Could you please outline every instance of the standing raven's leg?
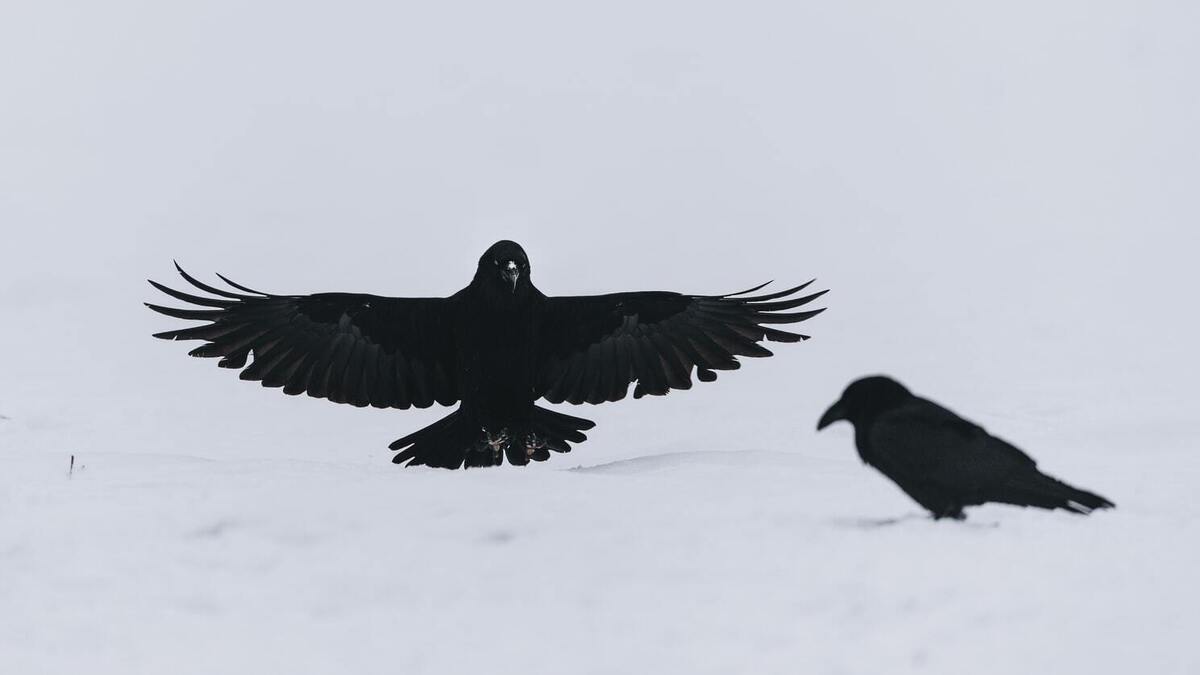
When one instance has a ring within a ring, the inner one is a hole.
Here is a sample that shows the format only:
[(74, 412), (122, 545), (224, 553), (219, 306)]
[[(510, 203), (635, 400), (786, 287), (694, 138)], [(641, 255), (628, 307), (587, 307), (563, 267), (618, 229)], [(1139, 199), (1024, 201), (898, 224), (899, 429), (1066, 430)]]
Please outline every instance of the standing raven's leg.
[(947, 518), (960, 521), (966, 519), (966, 517), (961, 506), (954, 504), (949, 504), (938, 511), (934, 512), (933, 516), (935, 520), (939, 520), (943, 518)]

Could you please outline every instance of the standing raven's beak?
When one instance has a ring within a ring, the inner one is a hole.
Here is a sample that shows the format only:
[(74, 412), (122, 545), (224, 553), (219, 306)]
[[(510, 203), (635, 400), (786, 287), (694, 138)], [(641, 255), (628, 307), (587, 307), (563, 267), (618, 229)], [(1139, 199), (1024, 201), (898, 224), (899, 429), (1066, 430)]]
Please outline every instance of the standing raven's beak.
[(847, 419), (845, 409), (840, 399), (830, 407), (822, 416), (818, 422), (817, 428), (818, 432), (836, 421)]
[(510, 283), (511, 291), (515, 293), (515, 288), (521, 272), (515, 262), (510, 260), (505, 265), (501, 271), (501, 276)]

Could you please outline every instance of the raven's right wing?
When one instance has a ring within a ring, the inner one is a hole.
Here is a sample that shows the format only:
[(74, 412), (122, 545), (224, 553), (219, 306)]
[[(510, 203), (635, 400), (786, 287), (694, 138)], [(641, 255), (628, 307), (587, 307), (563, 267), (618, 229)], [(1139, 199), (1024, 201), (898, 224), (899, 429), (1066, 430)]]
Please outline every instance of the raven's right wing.
[(184, 280), (217, 298), (183, 293), (150, 280), (155, 288), (177, 299), (206, 309), (178, 309), (146, 303), (150, 309), (174, 318), (203, 321), (204, 325), (158, 333), (155, 337), (170, 340), (202, 340), (206, 343), (190, 352), (191, 356), (220, 358), (219, 367), (242, 369), (252, 353), (252, 364), (240, 373), (240, 379), (259, 381), (266, 387), (282, 387), (285, 394), (301, 394), (359, 406), (410, 408), (452, 404), (460, 399), (453, 334), (453, 302), (443, 298), (393, 298), (359, 294), (271, 295), (252, 290), (220, 277), (241, 293), (215, 288), (195, 279), (176, 266)]

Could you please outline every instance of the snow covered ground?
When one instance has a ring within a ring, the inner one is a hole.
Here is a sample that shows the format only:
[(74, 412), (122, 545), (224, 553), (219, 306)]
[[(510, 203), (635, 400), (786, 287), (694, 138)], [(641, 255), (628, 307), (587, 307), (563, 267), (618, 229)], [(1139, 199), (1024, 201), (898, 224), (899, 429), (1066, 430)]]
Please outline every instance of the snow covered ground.
[[(0, 12), (0, 601), (0, 672), (7, 673), (1002, 673), (1200, 673), (1200, 551), (1195, 292), (1200, 152), (1199, 10), (1187, 3), (1009, 3), (991, 8), (943, 3), (597, 5), (590, 10), (532, 3), (408, 6), (217, 2), (181, 6), (124, 1), (7, 4)], [(830, 311), (804, 325), (815, 338), (684, 393), (575, 410), (599, 424), (573, 453), (527, 469), (451, 472), (393, 467), (385, 444), (448, 411), (367, 411), (261, 390), (148, 335), (175, 324), (144, 309), (146, 276), (169, 281), (173, 257), (204, 279), (213, 270), (268, 291), (443, 295), (465, 285), (481, 250), (503, 236), (526, 244), (536, 283), (550, 295), (658, 288), (704, 293), (819, 277)], [(854, 376), (885, 371), (1028, 450), (1047, 472), (1114, 499), (1119, 508), (1087, 517), (995, 506), (974, 509), (965, 523), (931, 522), (895, 487), (857, 461), (847, 425), (815, 434), (816, 418)]]

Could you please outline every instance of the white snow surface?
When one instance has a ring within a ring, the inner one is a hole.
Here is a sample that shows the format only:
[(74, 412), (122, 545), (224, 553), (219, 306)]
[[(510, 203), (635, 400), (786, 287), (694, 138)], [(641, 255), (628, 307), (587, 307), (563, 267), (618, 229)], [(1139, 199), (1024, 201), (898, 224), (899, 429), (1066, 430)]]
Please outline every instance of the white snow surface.
[[(1200, 149), (1200, 8), (1185, 2), (944, 3), (513, 3), (51, 2), (0, 7), (0, 674), (45, 673), (1200, 673), (1200, 525), (1195, 295)], [(140, 306), (159, 297), (143, 280), (173, 281), (172, 258), (207, 281), (214, 270), (270, 292), (360, 291), (391, 295), (447, 295), (467, 283), (481, 250), (500, 237), (522, 241), (533, 260), (533, 280), (549, 295), (657, 288), (709, 294), (818, 277), (829, 311), (802, 326), (814, 339), (669, 397), (562, 410), (596, 420), (589, 442), (540, 466), (459, 472), (394, 467), (385, 445), (449, 412), (363, 410), (261, 389), (149, 335), (181, 324)], [(815, 433), (815, 419), (853, 377), (885, 371), (1029, 451), (1047, 472), (1113, 499), (1119, 507), (1087, 517), (994, 505), (972, 509), (965, 523), (935, 522), (855, 455), (848, 425)]]

